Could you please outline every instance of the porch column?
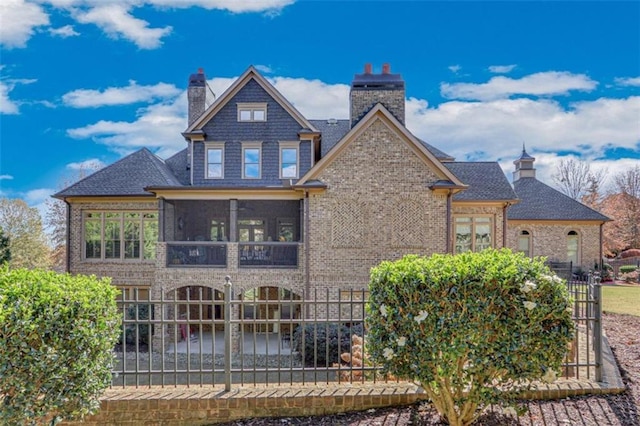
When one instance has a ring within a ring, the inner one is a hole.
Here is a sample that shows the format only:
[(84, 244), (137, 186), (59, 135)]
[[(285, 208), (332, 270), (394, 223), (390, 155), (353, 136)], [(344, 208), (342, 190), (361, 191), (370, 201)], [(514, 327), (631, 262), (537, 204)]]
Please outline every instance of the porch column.
[(238, 215), (237, 199), (230, 199), (230, 213), (229, 234), (230, 232), (229, 239), (230, 242), (237, 242), (237, 213)]
[(165, 241), (165, 202), (164, 198), (159, 198), (158, 203), (158, 241), (163, 242)]

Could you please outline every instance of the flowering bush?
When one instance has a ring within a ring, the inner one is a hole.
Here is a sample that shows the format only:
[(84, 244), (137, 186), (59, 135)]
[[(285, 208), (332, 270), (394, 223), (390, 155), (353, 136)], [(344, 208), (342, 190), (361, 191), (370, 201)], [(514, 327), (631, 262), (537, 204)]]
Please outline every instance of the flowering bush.
[(399, 377), (418, 381), (443, 417), (452, 425), (470, 425), (485, 405), (500, 402), (508, 405), (515, 395), (512, 391), (523, 390), (534, 380), (554, 380), (573, 335), (572, 306), (564, 281), (553, 274), (541, 259), (531, 259), (504, 249), (454, 255), (435, 254), (427, 259), (412, 255), (395, 262), (384, 262), (371, 270), (370, 297), (367, 307), (367, 351), (372, 360), (384, 366), (385, 371)]

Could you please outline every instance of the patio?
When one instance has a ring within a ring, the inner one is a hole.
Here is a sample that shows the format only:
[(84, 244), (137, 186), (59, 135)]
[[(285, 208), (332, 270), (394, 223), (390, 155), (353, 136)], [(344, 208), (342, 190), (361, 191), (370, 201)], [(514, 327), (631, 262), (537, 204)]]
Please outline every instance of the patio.
[[(290, 340), (286, 339), (289, 335), (284, 335), (280, 333), (241, 333), (242, 339), (242, 344), (241, 353), (245, 354), (268, 355), (291, 355), (291, 347)], [(180, 354), (224, 354), (224, 332), (220, 331), (214, 332), (206, 332), (201, 335), (192, 333), (191, 338), (183, 340), (172, 345), (171, 344), (166, 353), (171, 354), (175, 353)]]

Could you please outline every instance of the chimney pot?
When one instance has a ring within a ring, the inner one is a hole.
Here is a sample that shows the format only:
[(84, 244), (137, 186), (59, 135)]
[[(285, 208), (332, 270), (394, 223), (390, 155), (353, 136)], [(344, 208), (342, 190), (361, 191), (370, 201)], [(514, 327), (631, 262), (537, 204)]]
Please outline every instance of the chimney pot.
[(364, 73), (367, 74), (371, 74), (372, 72), (372, 64), (370, 63), (366, 63), (364, 69)]
[(204, 74), (204, 72), (203, 68), (199, 67), (201, 68), (198, 68), (198, 74)]
[(388, 63), (384, 63), (382, 69), (382, 73), (385, 74), (390, 74), (390, 64)]

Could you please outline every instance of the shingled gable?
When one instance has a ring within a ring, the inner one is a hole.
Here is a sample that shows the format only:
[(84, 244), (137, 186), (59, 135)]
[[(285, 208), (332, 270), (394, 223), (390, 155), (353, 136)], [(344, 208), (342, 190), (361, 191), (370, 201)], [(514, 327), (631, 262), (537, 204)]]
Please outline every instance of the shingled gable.
[(427, 166), (431, 167), (438, 176), (443, 180), (450, 181), (451, 187), (460, 190), (466, 188), (466, 185), (460, 181), (457, 177), (440, 162), (433, 153), (428, 150), (424, 143), (411, 134), (382, 104), (378, 103), (317, 163), (296, 183), (295, 187), (304, 187), (306, 183), (316, 180), (321, 171), (334, 161), (346, 147), (376, 121), (379, 120), (400, 136), (402, 140), (406, 142), (423, 161)]
[(588, 221), (605, 222), (611, 219), (564, 194), (539, 181), (534, 177), (527, 177), (521, 178), (514, 182), (514, 188), (516, 193), (521, 201), (508, 209), (507, 216), (509, 220), (555, 220)]
[(91, 197), (118, 196), (154, 196), (143, 188), (150, 186), (182, 186), (173, 174), (165, 162), (145, 148), (143, 148), (98, 171), (57, 193), (52, 196), (61, 199), (84, 196)]
[(186, 137), (193, 133), (201, 132), (203, 128), (211, 118), (231, 100), (249, 81), (254, 80), (279, 104), (298, 122), (303, 129), (307, 129), (313, 132), (318, 132), (314, 125), (308, 120), (272, 85), (251, 65), (207, 110), (187, 128), (183, 134)]

